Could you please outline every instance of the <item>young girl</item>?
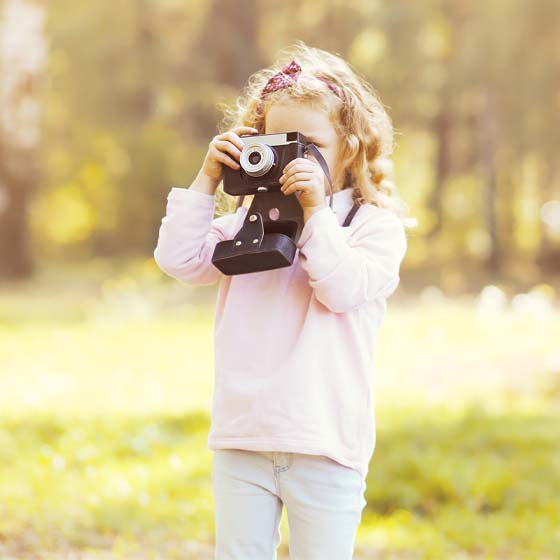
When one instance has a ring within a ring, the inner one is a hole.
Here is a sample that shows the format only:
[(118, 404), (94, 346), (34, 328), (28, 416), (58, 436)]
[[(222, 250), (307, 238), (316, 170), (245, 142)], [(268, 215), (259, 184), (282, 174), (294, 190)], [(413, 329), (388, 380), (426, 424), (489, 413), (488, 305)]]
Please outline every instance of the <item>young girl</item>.
[[(375, 337), (386, 308), (386, 301), (399, 284), (399, 268), (407, 247), (405, 228), (409, 224), (388, 174), (394, 134), (390, 119), (370, 85), (336, 55), (298, 43), (285, 51), (287, 59), (254, 74), (232, 113), (232, 127), (213, 138), (200, 171), (189, 188), (171, 188), (154, 255), (159, 267), (167, 274), (187, 284), (212, 284), (220, 279), (215, 316), (215, 378), (208, 446), (214, 452), (212, 474), (215, 508), (216, 559), (263, 560), (277, 558), (282, 507), (287, 506), (291, 559), (351, 560), (356, 531), (361, 519), (368, 466), (376, 443), (372, 388)], [(281, 181), (284, 196), (298, 196), (305, 222), (292, 266), (232, 276), (224, 275), (210, 262), (217, 242), (234, 239), (246, 216), (247, 206), (239, 206), (236, 211), (214, 218), (216, 192), (226, 165), (237, 171), (244, 144), (239, 135), (300, 131), (316, 145), (328, 164), (334, 192), (332, 209), (326, 176), (315, 158), (296, 158), (286, 165)], [(342, 226), (354, 204), (359, 207), (349, 226)]]

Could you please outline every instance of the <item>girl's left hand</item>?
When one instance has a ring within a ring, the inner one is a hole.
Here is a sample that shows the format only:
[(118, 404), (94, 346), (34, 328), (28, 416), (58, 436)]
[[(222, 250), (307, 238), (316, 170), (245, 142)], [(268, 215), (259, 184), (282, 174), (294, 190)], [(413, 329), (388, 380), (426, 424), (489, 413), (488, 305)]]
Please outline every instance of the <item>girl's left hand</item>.
[(281, 190), (285, 195), (296, 194), (302, 208), (320, 207), (326, 205), (325, 196), (325, 189), (324, 172), (320, 165), (315, 161), (305, 158), (295, 158), (286, 165), (279, 180), (282, 185)]

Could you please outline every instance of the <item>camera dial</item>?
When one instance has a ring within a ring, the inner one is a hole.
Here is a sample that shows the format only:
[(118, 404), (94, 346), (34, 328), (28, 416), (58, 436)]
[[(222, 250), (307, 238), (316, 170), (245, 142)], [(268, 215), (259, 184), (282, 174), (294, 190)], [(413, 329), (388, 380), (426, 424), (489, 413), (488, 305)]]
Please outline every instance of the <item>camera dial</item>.
[(271, 169), (275, 162), (275, 155), (274, 151), (269, 145), (258, 142), (254, 142), (246, 145), (241, 153), (240, 160), (240, 164), (243, 170), (250, 176), (259, 177), (266, 174)]

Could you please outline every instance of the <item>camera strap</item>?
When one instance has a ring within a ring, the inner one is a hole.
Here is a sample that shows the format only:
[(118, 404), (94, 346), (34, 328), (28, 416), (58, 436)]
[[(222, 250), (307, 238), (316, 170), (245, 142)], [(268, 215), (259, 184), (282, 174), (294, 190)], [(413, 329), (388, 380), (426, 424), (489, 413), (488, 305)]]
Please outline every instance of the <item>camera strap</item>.
[[(332, 183), (328, 166), (326, 161), (316, 146), (312, 143), (308, 143), (306, 146), (306, 152), (304, 152), (304, 157), (307, 157), (307, 152), (312, 153), (317, 160), (326, 175), (329, 185), (331, 194), (329, 204), (332, 211), (333, 209), (333, 199), (334, 195), (332, 187)], [(351, 222), (355, 214), (359, 208), (360, 205), (354, 204), (347, 216), (342, 226), (347, 227)], [(244, 199), (244, 194), (239, 199), (237, 205), (236, 210), (241, 207)]]
[(354, 204), (350, 210), (343, 224), (342, 223), (342, 227), (346, 227), (349, 226), (354, 216), (360, 207), (360, 205), (356, 204)]
[[(309, 143), (306, 147), (308, 151), (312, 153), (315, 157), (322, 168), (327, 178), (330, 188), (331, 193), (330, 198), (330, 205), (331, 211), (333, 208), (333, 196), (334, 196), (330, 174), (327, 163), (322, 155), (318, 149), (313, 143)], [(351, 222), (355, 214), (359, 208), (360, 205), (354, 204), (341, 227), (347, 227)]]
[(333, 191), (331, 179), (330, 174), (327, 163), (322, 155), (318, 149), (313, 143), (306, 144), (306, 152), (304, 153), (304, 157), (307, 157), (307, 152), (311, 152), (317, 160), (324, 172), (327, 178), (329, 185), (331, 194), (330, 195), (330, 200), (329, 204), (332, 211), (333, 205)]

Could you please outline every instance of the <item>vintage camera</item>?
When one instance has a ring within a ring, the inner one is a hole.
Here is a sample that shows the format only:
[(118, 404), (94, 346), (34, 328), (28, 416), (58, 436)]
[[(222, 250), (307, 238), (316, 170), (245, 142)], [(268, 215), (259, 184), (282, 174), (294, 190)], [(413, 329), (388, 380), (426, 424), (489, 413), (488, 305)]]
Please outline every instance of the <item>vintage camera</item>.
[(330, 175), (326, 162), (315, 145), (309, 141), (302, 133), (296, 131), (271, 134), (245, 135), (239, 136), (245, 145), (241, 153), (239, 171), (224, 165), (223, 188), (226, 193), (236, 196), (255, 195), (242, 226), (233, 239), (220, 242), (216, 244), (211, 262), (226, 275), (234, 275), (291, 266), (297, 249), (296, 245), (304, 225), (302, 208), (295, 194), (287, 196), (280, 191), (279, 179), (286, 165), (295, 158), (306, 157), (311, 152), (322, 166), (330, 185)]
[(241, 139), (245, 145), (240, 157), (240, 163), (241, 169), (235, 170), (229, 167), (224, 167), (223, 187), (225, 192), (232, 195), (249, 195), (277, 190), (281, 186), (278, 181), (285, 166), (293, 159), (303, 157), (306, 152), (306, 147), (309, 143), (304, 135), (299, 132), (251, 135), (240, 135)]

